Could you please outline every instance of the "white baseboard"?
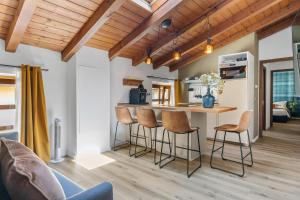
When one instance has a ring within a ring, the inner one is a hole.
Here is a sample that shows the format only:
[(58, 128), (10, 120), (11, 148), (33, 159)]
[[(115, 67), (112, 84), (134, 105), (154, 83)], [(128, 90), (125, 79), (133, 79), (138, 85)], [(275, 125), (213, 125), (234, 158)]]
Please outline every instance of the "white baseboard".
[(253, 143), (254, 143), (259, 139), (259, 135), (257, 136), (250, 141)]

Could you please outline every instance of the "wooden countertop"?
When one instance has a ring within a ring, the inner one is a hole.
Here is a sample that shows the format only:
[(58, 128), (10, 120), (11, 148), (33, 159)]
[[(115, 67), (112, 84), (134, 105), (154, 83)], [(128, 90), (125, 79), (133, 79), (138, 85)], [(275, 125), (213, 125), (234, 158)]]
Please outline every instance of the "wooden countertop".
[(181, 104), (174, 106), (156, 105), (152, 105), (148, 104), (144, 105), (137, 105), (125, 103), (119, 103), (118, 106), (133, 107), (142, 107), (155, 109), (166, 110), (170, 109), (175, 110), (183, 110), (187, 112), (193, 112), (212, 113), (220, 113), (232, 111), (237, 110), (237, 107), (233, 107), (216, 105), (215, 104), (214, 108), (205, 108), (201, 105), (197, 105)]

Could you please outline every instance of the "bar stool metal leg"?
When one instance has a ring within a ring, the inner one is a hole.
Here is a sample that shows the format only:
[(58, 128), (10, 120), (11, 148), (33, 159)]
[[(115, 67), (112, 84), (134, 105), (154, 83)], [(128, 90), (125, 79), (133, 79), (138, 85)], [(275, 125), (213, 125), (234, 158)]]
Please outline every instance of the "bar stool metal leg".
[(250, 139), (249, 132), (247, 129), (248, 143), (250, 152), (251, 164), (247, 166), (253, 167), (251, 166), (253, 166), (253, 158), (251, 144)]
[(149, 128), (150, 136), (149, 134), (150, 140), (150, 152), (152, 152), (153, 146), (152, 134), (152, 130), (153, 129)]
[(225, 160), (223, 155), (224, 153), (224, 147), (226, 139), (226, 135), (227, 133), (225, 130), (224, 135), (222, 147), (222, 151), (221, 156), (223, 160)]
[(163, 159), (162, 160), (163, 148), (163, 144), (165, 143), (164, 141), (164, 137), (166, 130), (167, 129), (164, 129), (162, 137), (161, 146), (160, 156), (159, 167), (161, 168), (168, 164), (169, 163), (175, 160), (175, 157), (169, 161), (165, 163), (162, 166), (162, 161), (166, 160), (167, 159), (172, 157), (172, 151), (170, 138), (169, 133), (169, 131), (166, 132), (168, 132), (168, 136), (169, 142), (168, 140), (169, 146), (170, 154), (166, 157)]
[(240, 149), (241, 156), (242, 168), (242, 174), (236, 174), (242, 177), (244, 176), (245, 172), (244, 165), (244, 161), (243, 152), (241, 138), (240, 134), (237, 135), (239, 135)]
[(190, 136), (189, 138), (190, 134), (191, 133), (187, 133), (187, 160), (186, 158), (187, 162), (187, 176), (190, 177), (189, 172), (189, 148), (190, 150), (189, 145), (189, 140)]
[[(161, 169), (162, 154), (163, 150), (163, 144), (165, 143), (162, 142), (161, 145), (160, 158), (159, 165)], [(164, 129), (163, 132), (162, 137), (162, 141), (165, 141), (164, 140), (164, 136), (166, 129)]]
[(114, 143), (113, 150), (116, 151), (116, 144), (115, 146), (116, 141), (117, 133), (119, 121), (117, 121), (115, 130), (114, 139)]
[[(120, 122), (118, 121), (117, 121), (115, 130), (114, 139), (113, 150), (116, 151), (122, 148), (123, 144), (116, 146), (116, 142), (118, 139), (117, 140), (118, 127)], [(131, 141), (131, 136), (132, 124), (128, 124), (129, 130), (129, 134), (130, 136), (129, 135), (130, 138), (128, 146), (129, 144), (129, 154), (130, 156)]]
[(213, 155), (215, 151), (214, 149), (217, 135), (218, 131), (216, 129), (215, 134), (215, 136), (214, 137), (212, 150), (211, 154), (210, 163), (211, 168), (215, 168), (212, 166), (212, 164)]
[(199, 156), (200, 166), (199, 167), (203, 166), (202, 165), (202, 161), (201, 154), (202, 156), (201, 151), (201, 146), (200, 141), (199, 130), (197, 130), (197, 134), (198, 144)]
[(135, 154), (134, 152), (135, 158), (139, 157), (143, 155), (145, 155), (145, 153), (149, 153), (147, 151), (148, 148), (146, 138), (144, 126), (143, 125), (144, 138), (145, 144), (145, 148), (142, 150), (138, 152), (137, 151), (137, 145), (138, 147), (137, 141), (138, 143), (138, 138), (142, 138), (139, 136), (139, 131), (140, 123), (138, 126), (137, 132), (135, 138), (136, 136), (135, 149)]
[(169, 131), (167, 131), (168, 135), (169, 147), (169, 151), (171, 156), (172, 149), (170, 137), (170, 135)]
[[(169, 144), (170, 154), (164, 158), (158, 161), (156, 161), (157, 155), (157, 142), (159, 142), (157, 139), (157, 126), (155, 129), (154, 141), (153, 139), (154, 143), (154, 164), (156, 165), (160, 163), (160, 162), (165, 160), (171, 157), (171, 144), (169, 139), (169, 142), (165, 142), (164, 139), (163, 137), (161, 142), (160, 140), (161, 145), (163, 146), (164, 142), (165, 143)], [(163, 135), (164, 136), (165, 129), (164, 128)], [(162, 153), (161, 151), (160, 155), (164, 154), (166, 153)]]
[(134, 155), (135, 154), (131, 154), (132, 138), (132, 124), (129, 124), (130, 137), (129, 142), (129, 155), (130, 157)]
[[(215, 134), (214, 141), (211, 156), (210, 164), (211, 168), (216, 169), (229, 173), (242, 177), (244, 176), (245, 172), (245, 165), (250, 166), (250, 168), (253, 164), (252, 153), (251, 145), (249, 137), (249, 133), (247, 129), (247, 133), (248, 139), (250, 152), (248, 153), (244, 156), (243, 151), (243, 145), (241, 139), (241, 134), (239, 133), (237, 133), (239, 137), (239, 144), (240, 148), (241, 162), (225, 158), (223, 154), (224, 152), (224, 145), (226, 142), (226, 131), (224, 134), (224, 140), (222, 141), (223, 145), (220, 147), (216, 149), (215, 148), (216, 137), (218, 132), (217, 130)], [(240, 164), (241, 164), (242, 172), (243, 173), (237, 173), (222, 169), (223, 168), (219, 168), (212, 165), (212, 161), (214, 152), (218, 151), (221, 147), (222, 149), (222, 151), (221, 156), (223, 160), (233, 162)], [(251, 164), (246, 164), (244, 163), (244, 159), (250, 155), (251, 157)]]
[(158, 142), (156, 142), (157, 138), (157, 127), (155, 128), (154, 141), (154, 164), (156, 165), (160, 162), (156, 162), (156, 157), (157, 147), (156, 143)]
[[(190, 148), (189, 139), (190, 141), (190, 133), (187, 133), (188, 136), (187, 137), (188, 142), (186, 143), (188, 144), (187, 149), (187, 177), (190, 178), (192, 174), (196, 171), (202, 166), (201, 157), (201, 150), (200, 143), (199, 132), (197, 129), (197, 134), (198, 146), (198, 150), (193, 150), (195, 149)], [(190, 163), (189, 158), (189, 154), (191, 151), (195, 151), (199, 153), (199, 164), (195, 169), (190, 172), (189, 171), (189, 161)]]

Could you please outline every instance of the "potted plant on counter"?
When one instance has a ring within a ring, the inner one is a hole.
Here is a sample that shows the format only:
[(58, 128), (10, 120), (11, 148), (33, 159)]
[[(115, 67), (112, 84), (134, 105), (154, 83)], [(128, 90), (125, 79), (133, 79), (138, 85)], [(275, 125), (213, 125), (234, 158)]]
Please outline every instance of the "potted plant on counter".
[(203, 96), (202, 100), (203, 106), (203, 107), (208, 108), (214, 108), (215, 98), (212, 93), (211, 90), (213, 87), (216, 87), (219, 94), (222, 94), (224, 85), (224, 82), (218, 74), (214, 73), (208, 73), (200, 76), (200, 80), (199, 78), (201, 85), (208, 87), (207, 88), (207, 94)]

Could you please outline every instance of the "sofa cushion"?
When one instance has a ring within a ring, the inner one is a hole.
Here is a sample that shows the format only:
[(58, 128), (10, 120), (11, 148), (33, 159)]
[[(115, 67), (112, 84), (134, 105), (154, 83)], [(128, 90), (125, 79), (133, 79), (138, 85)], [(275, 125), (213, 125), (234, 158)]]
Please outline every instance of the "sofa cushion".
[(10, 198), (8, 193), (2, 181), (1, 170), (0, 171), (0, 199), (3, 200), (11, 200), (11, 198)]
[(61, 200), (65, 199), (65, 195), (61, 186), (56, 178), (44, 162), (37, 157), (30, 149), (19, 143), (14, 141), (2, 139), (1, 141), (0, 156), (0, 165), (2, 180), (12, 200), (17, 199), (44, 200)]
[(58, 172), (54, 170), (52, 170), (57, 179), (60, 183), (63, 189), (67, 199), (72, 196), (84, 191), (82, 188), (72, 181), (63, 175)]

